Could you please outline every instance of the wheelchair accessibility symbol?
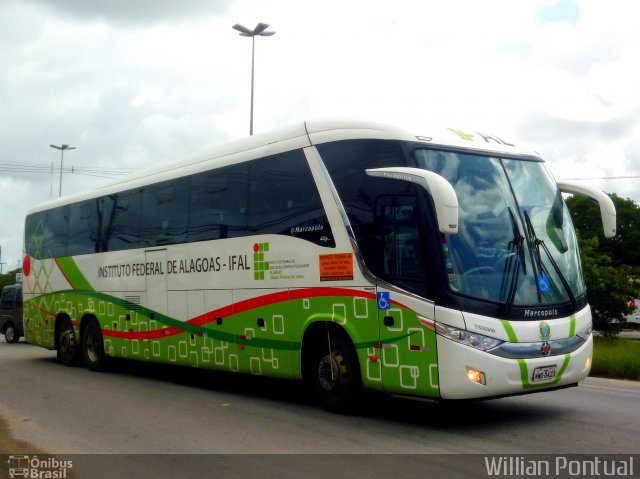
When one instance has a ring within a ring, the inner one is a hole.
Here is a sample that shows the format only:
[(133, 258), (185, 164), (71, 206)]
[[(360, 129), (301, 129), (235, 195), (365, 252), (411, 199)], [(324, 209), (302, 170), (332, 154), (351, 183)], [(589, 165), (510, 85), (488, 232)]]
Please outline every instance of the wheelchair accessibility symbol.
[(391, 306), (390, 299), (390, 293), (388, 292), (378, 292), (377, 295), (378, 310), (389, 310)]

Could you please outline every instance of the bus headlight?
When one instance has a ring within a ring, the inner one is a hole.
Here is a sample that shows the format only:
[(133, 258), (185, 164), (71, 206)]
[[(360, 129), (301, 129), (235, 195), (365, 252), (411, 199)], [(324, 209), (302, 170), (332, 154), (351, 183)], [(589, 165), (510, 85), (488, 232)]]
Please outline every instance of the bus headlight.
[(457, 342), (483, 351), (487, 351), (496, 347), (503, 343), (504, 341), (479, 334), (470, 332), (464, 329), (451, 327), (440, 323), (436, 323), (436, 330), (437, 334)]
[(589, 325), (578, 332), (577, 335), (578, 336), (585, 340), (587, 340), (591, 334), (592, 330), (592, 326), (590, 323)]

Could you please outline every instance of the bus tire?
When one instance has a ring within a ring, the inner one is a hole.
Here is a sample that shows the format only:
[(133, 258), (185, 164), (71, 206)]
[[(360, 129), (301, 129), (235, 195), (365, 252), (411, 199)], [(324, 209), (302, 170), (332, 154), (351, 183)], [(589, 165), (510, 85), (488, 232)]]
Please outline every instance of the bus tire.
[(57, 356), (57, 361), (67, 366), (73, 366), (78, 365), (79, 353), (75, 337), (75, 332), (71, 320), (68, 318), (64, 318), (58, 331), (56, 346)]
[(318, 335), (313, 345), (313, 350), (308, 371), (310, 372), (309, 382), (316, 397), (327, 410), (340, 413), (349, 413), (353, 411), (361, 394), (362, 387), (359, 364), (355, 348), (346, 335), (328, 331), (326, 335)]
[(82, 352), (86, 366), (93, 371), (102, 371), (105, 369), (107, 362), (107, 357), (104, 350), (104, 340), (99, 322), (95, 319), (90, 319), (84, 328), (82, 334)]
[(6, 325), (4, 333), (6, 342), (9, 343), (16, 343), (18, 342), (20, 337), (15, 327), (12, 322), (8, 322)]

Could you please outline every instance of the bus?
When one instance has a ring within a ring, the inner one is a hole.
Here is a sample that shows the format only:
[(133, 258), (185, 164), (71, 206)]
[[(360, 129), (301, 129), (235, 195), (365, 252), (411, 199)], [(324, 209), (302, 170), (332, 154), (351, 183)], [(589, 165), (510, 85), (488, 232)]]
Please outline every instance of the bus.
[(326, 408), (339, 411), (355, 408), (364, 388), (395, 395), (448, 400), (497, 397), (574, 386), (589, 374), (592, 355), (592, 322), (574, 228), (562, 193), (587, 195), (599, 203), (605, 236), (615, 236), (615, 209), (607, 194), (590, 187), (555, 180), (536, 151), (479, 131), (428, 127), (411, 128), (367, 120), (327, 119), (310, 121), (227, 144), (172, 164), (162, 165), (86, 193), (52, 200), (31, 209), (26, 218), (23, 268), (25, 341), (56, 351), (59, 362), (70, 366), (82, 360), (90, 370), (101, 370), (111, 357), (125, 358), (258, 375), (304, 380)]

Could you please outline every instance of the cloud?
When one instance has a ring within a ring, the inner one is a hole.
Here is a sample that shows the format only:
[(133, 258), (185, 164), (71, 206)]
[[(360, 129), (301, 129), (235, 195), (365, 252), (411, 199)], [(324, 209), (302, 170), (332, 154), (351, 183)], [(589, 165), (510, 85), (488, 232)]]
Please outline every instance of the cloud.
[(166, 0), (113, 0), (103, 1), (81, 0), (24, 0), (42, 8), (46, 8), (60, 16), (76, 18), (80, 20), (99, 21), (116, 24), (133, 25), (161, 22), (177, 22), (197, 19), (201, 17), (227, 13), (232, 0), (190, 0), (186, 1)]
[(634, 129), (634, 125), (640, 124), (640, 108), (631, 114), (600, 121), (578, 120), (555, 117), (547, 113), (538, 111), (527, 114), (523, 117), (518, 126), (519, 136), (526, 136), (537, 143), (555, 144), (569, 141), (583, 143), (588, 149), (590, 145), (605, 143), (612, 143), (631, 135)]

